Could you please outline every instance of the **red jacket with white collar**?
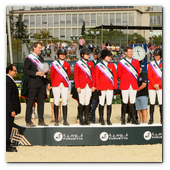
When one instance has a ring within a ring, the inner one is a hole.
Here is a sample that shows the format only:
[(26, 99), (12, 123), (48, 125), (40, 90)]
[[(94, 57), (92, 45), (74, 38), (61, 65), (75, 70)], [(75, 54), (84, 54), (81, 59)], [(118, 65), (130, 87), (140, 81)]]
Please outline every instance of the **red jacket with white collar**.
[(76, 64), (75, 63), (74, 72), (74, 76), (75, 88), (81, 87), (79, 88), (84, 89), (84, 87), (85, 89), (87, 82), (90, 88), (95, 87), (95, 74), (94, 65), (92, 61), (87, 61), (87, 65), (90, 67), (91, 71), (92, 78), (93, 82), (91, 82), (91, 81), (81, 68)]
[[(148, 68), (148, 78), (149, 82), (148, 89), (151, 90), (156, 90), (154, 87), (155, 84), (159, 84), (159, 89), (162, 89), (162, 77), (160, 80), (158, 77), (151, 67), (149, 63)], [(161, 68), (162, 68), (162, 64), (160, 61), (159, 66)]]
[[(118, 65), (118, 69), (117, 67), (118, 75), (118, 76), (120, 80), (119, 89), (122, 90), (128, 90), (130, 86), (131, 85), (134, 90), (137, 90), (139, 88), (137, 83), (137, 79), (136, 81), (135, 79), (129, 71), (127, 71), (119, 62)], [(138, 73), (138, 77), (140, 73), (140, 65), (139, 61), (133, 58), (131, 59), (131, 63), (135, 68)]]
[[(51, 83), (53, 87), (58, 87), (59, 86), (62, 81), (64, 83), (62, 84), (66, 87), (68, 87), (67, 83), (65, 81), (56, 70), (53, 66), (52, 64), (51, 66), (51, 70), (50, 75)], [(70, 77), (71, 69), (70, 68), (70, 64), (68, 62), (64, 61), (63, 67), (64, 67), (68, 74), (69, 79)]]
[(117, 75), (115, 65), (112, 63), (108, 62), (107, 66), (112, 73), (113, 75), (114, 80), (113, 78), (114, 87), (113, 88), (112, 84), (108, 79), (98, 68), (98, 67), (95, 68), (96, 76), (96, 86), (97, 90), (102, 90), (100, 91), (108, 90), (112, 90), (117, 89)]

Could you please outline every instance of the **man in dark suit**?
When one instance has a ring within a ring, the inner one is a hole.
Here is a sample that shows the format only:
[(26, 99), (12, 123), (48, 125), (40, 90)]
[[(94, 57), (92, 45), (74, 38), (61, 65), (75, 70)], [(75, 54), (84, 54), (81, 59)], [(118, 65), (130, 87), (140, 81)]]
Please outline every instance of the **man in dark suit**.
[(21, 109), (20, 105), (18, 89), (13, 79), (16, 76), (17, 72), (16, 67), (12, 64), (11, 64), (7, 66), (6, 71), (6, 152), (17, 152), (17, 150), (16, 148), (11, 146), (11, 143), (10, 136), (13, 125), (14, 119), (15, 116), (20, 113)]
[[(44, 116), (44, 98), (45, 92), (44, 81), (44, 77), (45, 73), (41, 71), (38, 71), (36, 63), (43, 63), (44, 61), (43, 57), (40, 56), (42, 48), (42, 43), (40, 42), (35, 42), (33, 45), (33, 53), (28, 56), (25, 60), (23, 70), (24, 73), (29, 76), (28, 83), (28, 99), (26, 111), (26, 116), (25, 118), (26, 122), (26, 126), (32, 127), (36, 127), (35, 126), (31, 120), (32, 108), (32, 107), (35, 97), (37, 98), (37, 109), (39, 120), (38, 125), (44, 126), (48, 126), (49, 125), (45, 124), (43, 116)], [(34, 57), (34, 59), (31, 59), (31, 57)]]

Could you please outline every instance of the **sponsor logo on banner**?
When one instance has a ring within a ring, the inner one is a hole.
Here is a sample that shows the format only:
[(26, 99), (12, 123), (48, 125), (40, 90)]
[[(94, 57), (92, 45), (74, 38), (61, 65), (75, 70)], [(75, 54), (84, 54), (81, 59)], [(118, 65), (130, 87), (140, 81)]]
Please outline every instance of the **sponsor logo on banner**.
[(128, 140), (128, 133), (124, 134), (113, 134), (105, 132), (103, 132), (100, 134), (100, 138), (102, 141), (113, 140)]
[(58, 142), (62, 140), (65, 141), (63, 140), (71, 141), (75, 140), (73, 141), (78, 140), (83, 140), (83, 136), (82, 132), (79, 136), (79, 134), (67, 134), (63, 133), (63, 134), (60, 132), (56, 132), (54, 135), (54, 140), (58, 141)]
[(103, 141), (107, 141), (108, 139), (108, 133), (106, 132), (102, 132), (100, 135), (100, 139)]
[(150, 131), (146, 131), (143, 135), (143, 136), (145, 140), (156, 139), (162, 139), (162, 133), (156, 133), (152, 132), (152, 134)]

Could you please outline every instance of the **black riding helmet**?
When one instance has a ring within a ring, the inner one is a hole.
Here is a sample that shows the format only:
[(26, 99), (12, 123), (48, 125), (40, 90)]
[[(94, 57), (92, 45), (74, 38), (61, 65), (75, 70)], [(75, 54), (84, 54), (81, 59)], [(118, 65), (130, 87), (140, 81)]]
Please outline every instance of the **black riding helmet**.
[(162, 57), (162, 49), (160, 48), (156, 48), (154, 51), (154, 55), (160, 55), (161, 59)]
[(60, 48), (57, 52), (57, 53), (59, 59), (59, 54), (65, 54), (66, 56), (67, 52), (65, 49)]
[(112, 56), (112, 54), (110, 50), (106, 49), (105, 49), (101, 51), (101, 58), (103, 59), (107, 56)]
[(85, 53), (86, 54), (90, 54), (91, 52), (92, 51), (88, 48), (84, 47), (85, 48), (82, 48), (80, 52), (80, 56), (83, 57)]

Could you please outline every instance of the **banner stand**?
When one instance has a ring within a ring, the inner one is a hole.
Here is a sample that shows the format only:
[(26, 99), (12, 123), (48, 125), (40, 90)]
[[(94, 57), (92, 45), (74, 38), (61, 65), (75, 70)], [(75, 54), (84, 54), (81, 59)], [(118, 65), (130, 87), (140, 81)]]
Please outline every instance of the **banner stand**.
[(148, 125), (149, 124), (144, 125), (140, 124), (141, 125), (125, 124), (127, 125), (115, 124), (110, 125), (112, 126), (107, 125), (103, 126), (99, 124), (91, 124), (88, 126), (82, 126), (78, 124), (72, 124), (69, 126), (62, 126), (64, 125), (56, 126), (51, 125), (49, 126), (37, 126), (33, 128), (28, 127), (24, 126), (21, 126), (14, 124), (11, 134), (11, 140), (14, 145), (48, 145), (55, 146), (53, 145), (66, 146), (79, 146), (94, 145), (92, 146), (99, 145), (128, 145), (151, 144), (155, 144), (162, 143), (162, 124), (156, 124)]

